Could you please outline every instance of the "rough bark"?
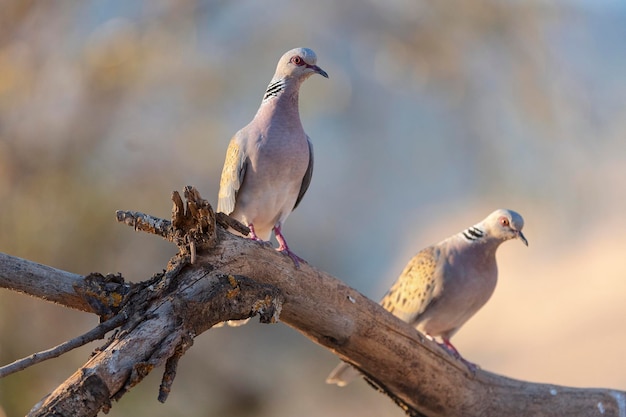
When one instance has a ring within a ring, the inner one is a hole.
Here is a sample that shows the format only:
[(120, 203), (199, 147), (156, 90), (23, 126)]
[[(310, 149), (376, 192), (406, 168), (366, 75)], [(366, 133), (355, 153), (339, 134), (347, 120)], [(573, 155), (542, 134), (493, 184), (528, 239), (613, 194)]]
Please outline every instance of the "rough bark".
[(155, 368), (168, 363), (159, 394), (161, 402), (166, 399), (175, 375), (177, 359), (193, 344), (193, 338), (225, 319), (243, 319), (258, 313), (264, 322), (272, 322), (279, 313), (282, 302), (280, 291), (274, 287), (257, 283), (245, 277), (230, 275), (186, 265), (168, 276), (164, 276), (135, 295), (120, 314), (128, 315), (128, 319), (116, 334), (83, 366), (31, 410), (28, 416), (95, 416), (100, 410), (107, 411), (113, 399), (117, 400)]
[(86, 312), (93, 312), (87, 301), (74, 291), (73, 285), (81, 285), (83, 281), (83, 276), (60, 270), (54, 268), (0, 253), (0, 288), (4, 288), (19, 292)]
[[(118, 220), (142, 230), (157, 234), (178, 244), (182, 252), (171, 261), (166, 272), (129, 291), (105, 315), (106, 305), (116, 299), (110, 295), (103, 297), (96, 291), (87, 292), (90, 302), (77, 301), (74, 292), (80, 277), (56, 273), (50, 274), (68, 294), (58, 290), (53, 298), (41, 290), (37, 280), (32, 280), (32, 287), (23, 285), (17, 290), (86, 311), (95, 311), (105, 318), (125, 313), (128, 319), (117, 334), (78, 371), (32, 410), (31, 415), (42, 415), (58, 410), (72, 410), (72, 415), (92, 415), (110, 406), (110, 399), (117, 399), (155, 367), (167, 363), (160, 399), (164, 400), (171, 387), (177, 361), (192, 344), (193, 338), (220, 321), (247, 317), (258, 311), (269, 321), (279, 312), (281, 321), (361, 369), (370, 383), (387, 394), (411, 416), (626, 416), (626, 392), (606, 389), (581, 389), (519, 381), (480, 370), (474, 373), (408, 325), (342, 282), (304, 262), (297, 269), (289, 258), (264, 245), (231, 234), (218, 224), (235, 225), (226, 219), (216, 218), (210, 207), (194, 190), (188, 188), (186, 206), (174, 195), (173, 222), (133, 212), (118, 212)], [(16, 278), (7, 276), (21, 273), (25, 264), (35, 272), (38, 268), (25, 261), (5, 256), (0, 259), (0, 285), (10, 289)], [(76, 413), (76, 404), (84, 404), (83, 413)], [(126, 288), (118, 282), (118, 290)]]

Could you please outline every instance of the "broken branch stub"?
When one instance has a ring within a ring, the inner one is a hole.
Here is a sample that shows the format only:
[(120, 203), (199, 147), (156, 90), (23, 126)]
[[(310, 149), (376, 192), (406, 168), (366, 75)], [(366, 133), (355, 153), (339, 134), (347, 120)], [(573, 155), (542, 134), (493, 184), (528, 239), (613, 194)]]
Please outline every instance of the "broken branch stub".
[(195, 253), (195, 248), (206, 245), (213, 246), (216, 242), (216, 232), (215, 234), (216, 223), (215, 214), (207, 200), (203, 199), (195, 188), (187, 185), (184, 190), (184, 195), (186, 202), (184, 211), (180, 209), (180, 196), (176, 190), (173, 194), (174, 208), (172, 215), (172, 222), (176, 231), (176, 235), (179, 239), (175, 242), (181, 251), (189, 247), (189, 252), (192, 256), (191, 263), (194, 263)]
[(202, 198), (195, 187), (186, 186), (183, 192), (185, 203), (178, 191), (173, 191), (171, 198), (173, 203), (171, 221), (158, 218), (139, 212), (117, 210), (116, 215), (117, 221), (132, 226), (135, 230), (158, 235), (178, 246), (181, 255), (190, 255), (191, 264), (195, 263), (196, 251), (202, 247), (206, 248), (215, 246), (217, 242), (216, 222), (226, 228), (230, 228), (244, 235), (249, 234), (249, 229), (234, 219), (222, 213), (215, 213), (208, 201)]

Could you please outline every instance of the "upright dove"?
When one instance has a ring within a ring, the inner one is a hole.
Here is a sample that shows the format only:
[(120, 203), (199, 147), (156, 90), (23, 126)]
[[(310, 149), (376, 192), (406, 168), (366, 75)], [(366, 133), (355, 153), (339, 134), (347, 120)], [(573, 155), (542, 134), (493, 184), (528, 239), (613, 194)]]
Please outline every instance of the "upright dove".
[(310, 184), (313, 170), (313, 150), (311, 142), (303, 129), (299, 114), (299, 90), (302, 83), (313, 74), (319, 74), (328, 79), (328, 74), (318, 66), (316, 54), (309, 48), (296, 48), (285, 53), (278, 62), (275, 73), (266, 90), (259, 109), (250, 123), (235, 134), (229, 144), (221, 177), (217, 211), (228, 214), (250, 227), (250, 239), (268, 241), (273, 231), (279, 244), (278, 250), (288, 255), (298, 267), (299, 259), (290, 249), (282, 233), (282, 226), (289, 215), (300, 203)]
[[(498, 275), (496, 259), (496, 250), (505, 241), (518, 238), (528, 247), (528, 242), (522, 232), (524, 222), (522, 217), (512, 210), (498, 209), (477, 224), (436, 244), (423, 249), (410, 260), (397, 280), (382, 299), (380, 304), (397, 317), (409, 323), (432, 340), (441, 339), (438, 344), (473, 368), (476, 367), (462, 358), (456, 348), (451, 344), (450, 339), (489, 299), (495, 290)], [(360, 374), (354, 367), (342, 362), (331, 373), (327, 379), (326, 383), (344, 386)]]

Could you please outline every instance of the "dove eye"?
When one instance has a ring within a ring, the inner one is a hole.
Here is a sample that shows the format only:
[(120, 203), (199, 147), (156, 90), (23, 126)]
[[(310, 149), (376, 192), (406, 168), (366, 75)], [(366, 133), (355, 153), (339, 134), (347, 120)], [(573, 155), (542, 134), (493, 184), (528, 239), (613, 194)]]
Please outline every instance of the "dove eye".
[(296, 65), (299, 66), (303, 65), (304, 63), (303, 59), (299, 56), (295, 56), (291, 58), (291, 62)]
[(511, 224), (510, 223), (508, 219), (504, 217), (501, 217), (499, 220), (499, 222), (502, 226), (507, 227)]

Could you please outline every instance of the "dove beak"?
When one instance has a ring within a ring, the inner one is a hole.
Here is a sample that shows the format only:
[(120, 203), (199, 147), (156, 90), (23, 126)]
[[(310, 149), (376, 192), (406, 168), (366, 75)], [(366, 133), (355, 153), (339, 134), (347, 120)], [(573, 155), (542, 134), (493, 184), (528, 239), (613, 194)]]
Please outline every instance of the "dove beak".
[(315, 65), (308, 65), (307, 67), (310, 69), (326, 78), (329, 78), (328, 74), (322, 69), (319, 66)]
[(527, 246), (528, 246), (528, 241), (521, 231), (517, 231), (518, 238)]

